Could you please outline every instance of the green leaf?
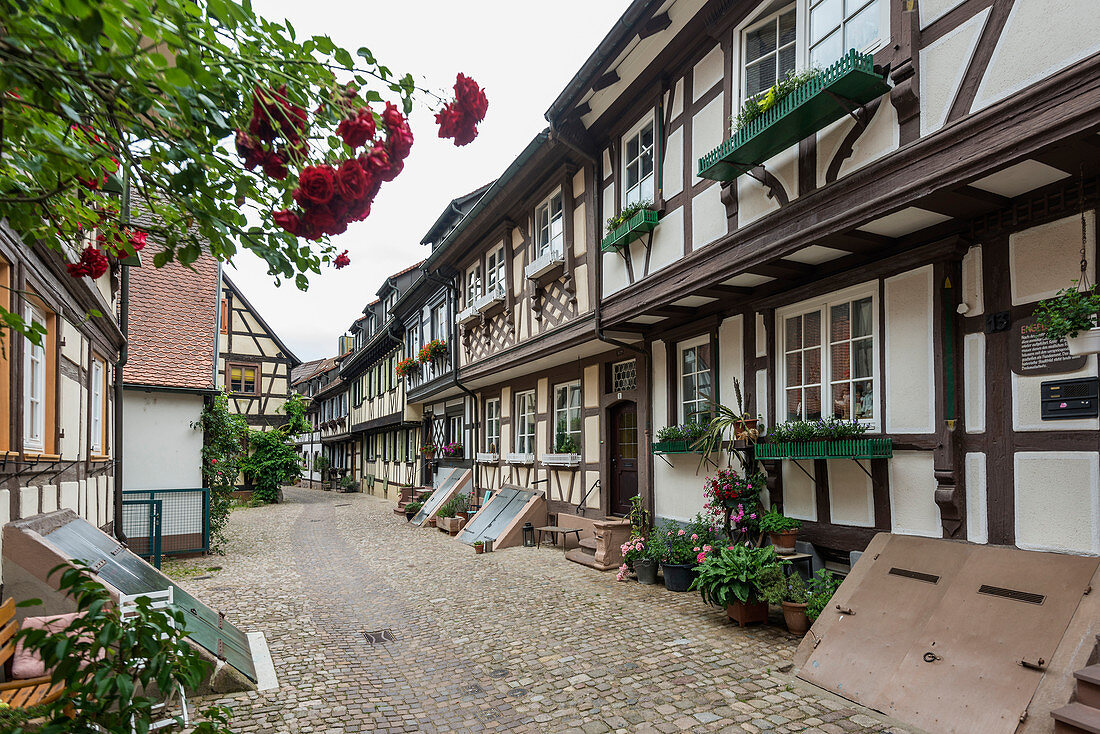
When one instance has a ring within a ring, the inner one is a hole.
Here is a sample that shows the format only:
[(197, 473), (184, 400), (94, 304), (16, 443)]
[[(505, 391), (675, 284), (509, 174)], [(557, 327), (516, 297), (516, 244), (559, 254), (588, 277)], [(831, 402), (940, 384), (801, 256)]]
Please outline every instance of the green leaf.
[(103, 29), (103, 19), (99, 10), (95, 9), (80, 21), (78, 28), (79, 35), (87, 43), (92, 44), (97, 41)]

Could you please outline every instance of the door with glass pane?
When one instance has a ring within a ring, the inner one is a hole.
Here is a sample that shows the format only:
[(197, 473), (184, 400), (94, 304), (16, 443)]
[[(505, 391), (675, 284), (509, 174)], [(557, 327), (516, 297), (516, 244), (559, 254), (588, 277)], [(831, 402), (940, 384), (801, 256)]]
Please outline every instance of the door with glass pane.
[(638, 494), (638, 439), (637, 410), (635, 402), (624, 402), (613, 408), (609, 423), (611, 428), (610, 453), (610, 472), (611, 490), (610, 494), (611, 512), (617, 515), (628, 515), (630, 510), (630, 499)]

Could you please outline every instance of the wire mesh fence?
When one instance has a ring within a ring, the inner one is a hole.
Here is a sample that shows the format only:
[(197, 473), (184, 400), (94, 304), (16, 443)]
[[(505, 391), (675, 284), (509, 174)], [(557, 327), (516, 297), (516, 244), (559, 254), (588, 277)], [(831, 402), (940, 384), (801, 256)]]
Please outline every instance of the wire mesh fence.
[(136, 554), (150, 557), (154, 551), (165, 554), (201, 553), (209, 550), (209, 529), (210, 493), (208, 488), (182, 488), (175, 489), (140, 490), (132, 489), (123, 491), (123, 529), (130, 547)]

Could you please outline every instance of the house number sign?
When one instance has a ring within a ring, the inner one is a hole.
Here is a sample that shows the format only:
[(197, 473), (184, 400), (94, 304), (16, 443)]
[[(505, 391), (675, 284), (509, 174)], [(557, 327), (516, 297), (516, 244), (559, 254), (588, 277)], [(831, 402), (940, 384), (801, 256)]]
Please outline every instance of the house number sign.
[(1010, 352), (1011, 370), (1020, 375), (1041, 375), (1065, 373), (1074, 371), (1084, 367), (1087, 357), (1070, 355), (1065, 338), (1052, 340), (1045, 337), (1035, 324), (1035, 317), (1030, 317), (1014, 321), (1011, 329)]

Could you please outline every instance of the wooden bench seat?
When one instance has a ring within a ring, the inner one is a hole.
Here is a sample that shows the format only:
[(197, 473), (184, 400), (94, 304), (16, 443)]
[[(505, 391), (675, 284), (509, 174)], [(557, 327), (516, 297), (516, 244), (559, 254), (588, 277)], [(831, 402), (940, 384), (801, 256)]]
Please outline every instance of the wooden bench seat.
[[(64, 695), (64, 687), (60, 684), (52, 685), (50, 675), (24, 680), (14, 680), (0, 684), (0, 700), (12, 707), (24, 709), (54, 702)], [(15, 618), (15, 599), (9, 599), (0, 606), (0, 666), (7, 666), (15, 651), (14, 637), (19, 627), (19, 623)]]

